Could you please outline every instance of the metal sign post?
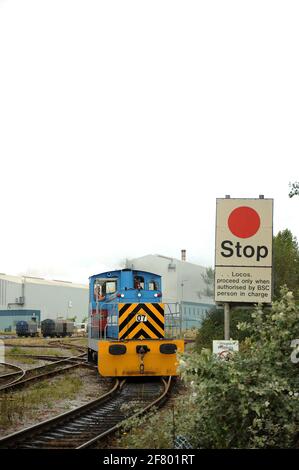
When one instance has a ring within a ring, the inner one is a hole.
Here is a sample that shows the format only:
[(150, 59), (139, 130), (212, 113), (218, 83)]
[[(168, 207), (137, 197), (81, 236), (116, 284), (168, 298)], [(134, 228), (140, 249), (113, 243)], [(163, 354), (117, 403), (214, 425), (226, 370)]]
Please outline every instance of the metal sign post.
[(224, 339), (226, 340), (230, 340), (230, 305), (229, 303), (225, 303), (224, 306)]

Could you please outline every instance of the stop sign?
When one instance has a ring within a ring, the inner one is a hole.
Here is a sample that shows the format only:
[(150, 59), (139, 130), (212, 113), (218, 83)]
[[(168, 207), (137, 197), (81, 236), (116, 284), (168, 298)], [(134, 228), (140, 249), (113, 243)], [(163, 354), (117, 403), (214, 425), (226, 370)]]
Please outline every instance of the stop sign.
[(254, 303), (261, 302), (271, 302), (272, 296), (272, 273), (273, 199), (236, 199), (227, 198), (217, 199), (216, 210), (216, 237), (215, 260), (215, 301), (220, 302), (250, 302)]

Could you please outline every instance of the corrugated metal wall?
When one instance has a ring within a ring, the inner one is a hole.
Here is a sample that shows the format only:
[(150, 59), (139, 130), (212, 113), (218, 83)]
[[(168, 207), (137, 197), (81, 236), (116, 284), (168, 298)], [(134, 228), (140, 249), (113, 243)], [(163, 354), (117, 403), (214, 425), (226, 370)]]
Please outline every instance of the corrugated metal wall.
[(182, 302), (182, 329), (185, 330), (193, 328), (198, 328), (201, 326), (202, 322), (206, 316), (207, 312), (211, 309), (211, 304), (201, 304), (189, 302)]
[(9, 282), (3, 279), (0, 279), (0, 305), (2, 306), (6, 306), (7, 304), (7, 299), (6, 301), (7, 295), (7, 283)]
[[(0, 310), (7, 310), (12, 313), (6, 317), (11, 318), (13, 317), (12, 311), (41, 311), (41, 320), (48, 318), (56, 319), (57, 317), (68, 318), (76, 317), (79, 322), (88, 315), (88, 287), (80, 286), (70, 283), (65, 283), (58, 281), (53, 283), (43, 280), (36, 280), (28, 278), (0, 275)], [(7, 322), (5, 319), (5, 328), (7, 328)], [(21, 302), (24, 296), (24, 304)]]

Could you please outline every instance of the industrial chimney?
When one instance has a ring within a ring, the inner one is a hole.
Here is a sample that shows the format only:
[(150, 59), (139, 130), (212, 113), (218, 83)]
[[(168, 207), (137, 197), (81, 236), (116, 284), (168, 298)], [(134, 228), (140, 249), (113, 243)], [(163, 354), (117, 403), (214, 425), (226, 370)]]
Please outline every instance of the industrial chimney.
[(186, 261), (186, 251), (187, 250), (183, 249), (181, 251), (181, 261)]

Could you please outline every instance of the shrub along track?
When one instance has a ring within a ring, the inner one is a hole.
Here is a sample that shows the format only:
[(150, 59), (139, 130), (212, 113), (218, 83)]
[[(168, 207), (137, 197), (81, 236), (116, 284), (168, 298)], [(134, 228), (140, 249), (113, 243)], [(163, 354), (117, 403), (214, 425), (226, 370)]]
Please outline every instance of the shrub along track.
[[(123, 421), (130, 416), (137, 415), (144, 413), (154, 406), (161, 405), (166, 398), (171, 384), (171, 376), (167, 381), (163, 379), (152, 381), (148, 381), (116, 380), (111, 390), (100, 397), (82, 406), (53, 418), (0, 439), (0, 448), (73, 448), (80, 449), (94, 446), (103, 438), (119, 429)], [(142, 408), (137, 413), (133, 410), (137, 405)], [(120, 409), (123, 404), (127, 404), (127, 411)], [(131, 410), (128, 405), (132, 406)]]

